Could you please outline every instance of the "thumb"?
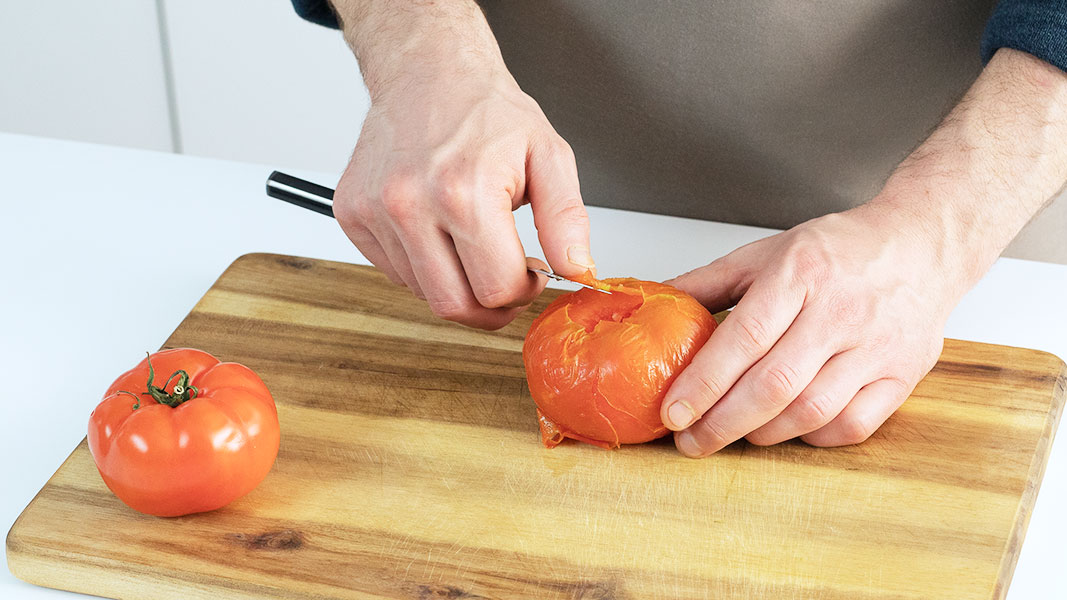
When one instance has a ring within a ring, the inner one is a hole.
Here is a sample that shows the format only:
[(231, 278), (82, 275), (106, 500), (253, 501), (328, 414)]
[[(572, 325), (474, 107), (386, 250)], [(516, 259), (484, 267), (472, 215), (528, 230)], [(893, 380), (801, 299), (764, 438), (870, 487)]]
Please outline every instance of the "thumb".
[(587, 270), (591, 270), (595, 277), (595, 264), (591, 256), (589, 245), (589, 219), (580, 195), (578, 175), (574, 155), (569, 145), (557, 136), (542, 143), (531, 147), (527, 162), (526, 193), (531, 205), (535, 225), (538, 231), (538, 237), (546, 258), (554, 271), (562, 275), (572, 277), (583, 274)]
[(690, 294), (711, 312), (714, 313), (734, 307), (751, 285), (753, 270), (745, 267), (743, 263), (735, 258), (732, 253), (716, 260), (711, 263), (664, 282)]

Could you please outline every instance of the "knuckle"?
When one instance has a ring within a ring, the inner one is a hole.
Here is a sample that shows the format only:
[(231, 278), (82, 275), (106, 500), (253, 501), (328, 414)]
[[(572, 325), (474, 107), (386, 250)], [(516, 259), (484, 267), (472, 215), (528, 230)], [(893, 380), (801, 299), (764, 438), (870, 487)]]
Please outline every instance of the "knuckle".
[(763, 392), (760, 396), (762, 404), (769, 409), (777, 408), (791, 401), (796, 395), (796, 390), (800, 381), (801, 374), (793, 367), (785, 363), (779, 363), (764, 369), (758, 379), (758, 387)]
[(575, 159), (575, 154), (571, 145), (561, 137), (557, 136), (551, 144), (551, 151), (563, 160), (567, 160), (573, 162)]
[(476, 290), (476, 298), (481, 306), (488, 308), (501, 308), (511, 305), (519, 300), (519, 294), (517, 290), (500, 287), (495, 287), (483, 290)]
[(336, 186), (334, 197), (335, 201), (348, 199), (357, 196), (361, 187), (362, 176), (349, 168), (342, 175)]
[(739, 343), (748, 356), (753, 357), (758, 356), (764, 348), (768, 346), (770, 342), (769, 330), (765, 323), (758, 317), (750, 314), (737, 314), (734, 322), (738, 332)]
[(365, 227), (372, 221), (369, 212), (369, 202), (360, 194), (347, 190), (343, 193), (338, 189), (337, 200), (334, 204), (334, 215), (339, 224), (346, 230), (361, 226)]
[(486, 330), (497, 330), (506, 325), (512, 319), (505, 314), (500, 314), (484, 308), (459, 301), (433, 300), (427, 302), (432, 312), (436, 317), (471, 327)]
[(696, 396), (703, 399), (702, 405), (705, 406), (712, 404), (723, 396), (727, 391), (725, 385), (710, 374), (701, 372), (694, 375), (692, 381), (696, 390)]
[(796, 368), (787, 363), (779, 363), (766, 369), (763, 380), (767, 384), (767, 388), (774, 392), (789, 395), (795, 390), (800, 380), (801, 375)]
[(383, 196), (383, 207), (386, 214), (396, 222), (402, 223), (411, 219), (414, 214), (415, 210), (414, 204), (410, 198), (404, 198), (391, 196), (387, 199)]
[(413, 216), (416, 209), (417, 187), (413, 178), (403, 174), (398, 174), (388, 177), (381, 189), (381, 203), (386, 213), (396, 221), (405, 221)]
[(566, 202), (556, 213), (553, 220), (556, 223), (573, 228), (589, 228), (589, 218), (584, 206), (580, 200), (575, 198)]
[[(916, 343), (905, 340), (899, 341), (896, 347), (892, 345), (887, 345), (880, 347), (872, 347), (869, 351), (874, 361), (880, 361), (881, 367), (877, 374), (883, 379), (897, 385), (901, 394), (909, 389), (908, 382), (916, 383), (925, 377), (935, 366), (939, 360), (944, 340), (939, 339), (929, 342), (924, 341)], [(883, 358), (887, 356), (892, 359)]]
[(808, 250), (799, 252), (796, 259), (795, 270), (796, 276), (803, 281), (814, 282), (820, 282), (825, 281), (828, 277), (828, 264), (813, 252)]
[(706, 418), (700, 420), (691, 427), (694, 438), (702, 452), (706, 452), (710, 449), (723, 447), (734, 441), (724, 428), (714, 419)]
[(897, 407), (906, 400), (914, 386), (925, 373), (924, 372), (913, 378), (891, 376), (883, 380), (893, 387), (887, 397), (887, 402), (893, 402)]
[(355, 226), (362, 225), (361, 221), (358, 217), (356, 211), (355, 202), (349, 198), (335, 201), (333, 207), (335, 217), (338, 223), (343, 229), (348, 230)]
[(445, 214), (454, 217), (465, 217), (469, 212), (471, 193), (466, 179), (454, 173), (444, 173), (438, 177), (435, 184), (436, 196), (436, 203)]
[(428, 303), (433, 314), (437, 317), (446, 320), (460, 322), (464, 321), (469, 315), (470, 311), (464, 303), (450, 300), (439, 300), (430, 300)]
[(796, 243), (787, 250), (787, 259), (793, 279), (812, 284), (822, 283), (830, 279), (832, 274), (832, 261), (822, 246), (823, 242), (818, 234), (808, 233), (807, 237), (800, 237)]
[(796, 417), (797, 423), (803, 428), (809, 431), (814, 430), (830, 422), (836, 416), (835, 411), (836, 404), (833, 398), (823, 391), (813, 395), (798, 399), (796, 409), (798, 413)]

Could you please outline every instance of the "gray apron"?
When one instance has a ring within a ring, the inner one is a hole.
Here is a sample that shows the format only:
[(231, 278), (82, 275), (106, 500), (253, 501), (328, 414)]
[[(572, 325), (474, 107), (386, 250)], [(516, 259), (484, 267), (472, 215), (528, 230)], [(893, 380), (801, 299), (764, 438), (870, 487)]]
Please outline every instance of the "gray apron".
[[(505, 61), (523, 89), (537, 100), (559, 133), (572, 145), (577, 156), (584, 200), (588, 204), (783, 229), (820, 215), (853, 207), (875, 196), (894, 167), (932, 130), (980, 73), (979, 40), (995, 0), (837, 0), (831, 1), (769, 0), (747, 1), (552, 0), (526, 1), (482, 0), (481, 4), (498, 39)], [(1039, 234), (1017, 254), (1067, 263), (1062, 235), (1067, 228), (1067, 210), (1059, 210), (1047, 228), (1060, 234), (1055, 241)]]

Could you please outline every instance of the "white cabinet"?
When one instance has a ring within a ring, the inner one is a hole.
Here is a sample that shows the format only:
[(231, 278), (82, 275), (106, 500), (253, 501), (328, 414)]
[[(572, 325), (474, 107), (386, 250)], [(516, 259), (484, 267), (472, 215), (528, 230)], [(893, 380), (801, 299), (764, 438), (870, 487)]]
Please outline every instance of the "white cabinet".
[(189, 154), (265, 163), (280, 167), (316, 169), (340, 174), (355, 144), (369, 101), (356, 62), (339, 32), (300, 20), (287, 0), (163, 0), (171, 53), (182, 151)]
[(169, 151), (172, 147), (156, 5), (151, 0), (54, 0), (34, 2), (3, 1), (0, 5), (0, 131), (4, 131)]

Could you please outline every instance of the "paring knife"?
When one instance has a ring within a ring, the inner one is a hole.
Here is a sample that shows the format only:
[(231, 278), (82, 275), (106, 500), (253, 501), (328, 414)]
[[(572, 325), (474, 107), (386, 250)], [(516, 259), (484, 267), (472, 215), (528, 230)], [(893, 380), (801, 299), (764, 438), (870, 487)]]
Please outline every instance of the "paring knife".
[[(324, 215), (334, 218), (333, 205), (334, 190), (278, 171), (272, 171), (266, 182), (266, 191), (267, 195)], [(554, 280), (571, 282), (582, 287), (611, 295), (610, 291), (597, 288), (591, 285), (576, 281), (546, 270), (537, 268), (528, 268), (529, 271), (544, 275)]]

